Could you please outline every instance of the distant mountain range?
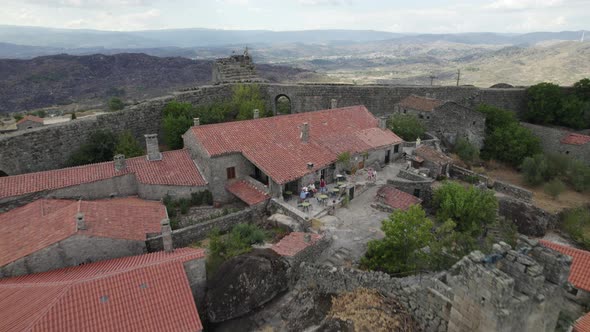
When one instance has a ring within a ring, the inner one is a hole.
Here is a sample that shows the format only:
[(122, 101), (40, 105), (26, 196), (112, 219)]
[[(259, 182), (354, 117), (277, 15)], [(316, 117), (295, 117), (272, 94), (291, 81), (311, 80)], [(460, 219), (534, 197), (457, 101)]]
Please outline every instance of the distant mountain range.
[(494, 45), (530, 45), (541, 42), (556, 40), (567, 41), (580, 40), (583, 31), (537, 32), (522, 34), (478, 33), (436, 34), (407, 34), (367, 30), (315, 30), (293, 31), (243, 30), (191, 29), (149, 30), (143, 31), (128, 31), (124, 32), (91, 30), (65, 29), (0, 25), (0, 58), (29, 58), (37, 56), (64, 53), (80, 55), (98, 53), (110, 54), (133, 51), (165, 56), (173, 55), (191, 57), (199, 57), (194, 48), (232, 46), (238, 48), (254, 45), (266, 45), (300, 43), (308, 45), (315, 44), (327, 44), (335, 46), (343, 44), (387, 41), (399, 44), (408, 44), (442, 42), (459, 43), (473, 45), (477, 44)]

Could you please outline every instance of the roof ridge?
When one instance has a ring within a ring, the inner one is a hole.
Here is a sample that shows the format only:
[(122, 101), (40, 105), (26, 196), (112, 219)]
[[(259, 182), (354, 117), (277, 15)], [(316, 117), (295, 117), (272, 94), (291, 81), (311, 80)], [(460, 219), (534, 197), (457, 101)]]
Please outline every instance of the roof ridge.
[(73, 284), (69, 284), (61, 290), (57, 296), (46, 306), (35, 315), (36, 317), (26, 327), (30, 329), (32, 327), (44, 317), (50, 309), (54, 307), (65, 294), (70, 291), (70, 290), (73, 286)]

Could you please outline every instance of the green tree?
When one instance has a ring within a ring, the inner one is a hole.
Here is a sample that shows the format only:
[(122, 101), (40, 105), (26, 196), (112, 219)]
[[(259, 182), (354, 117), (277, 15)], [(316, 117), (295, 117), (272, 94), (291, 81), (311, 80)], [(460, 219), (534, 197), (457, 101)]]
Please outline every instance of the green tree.
[(585, 101), (590, 101), (590, 80), (589, 78), (585, 78), (573, 84), (574, 92), (574, 93), (580, 100)]
[(590, 211), (586, 208), (581, 207), (565, 211), (562, 215), (561, 227), (571, 238), (585, 249), (590, 251), (590, 236), (587, 234), (590, 234)]
[(13, 117), (17, 122), (23, 119), (25, 117), (21, 114), (14, 114)]
[(126, 156), (126, 158), (130, 158), (144, 155), (145, 153), (141, 146), (138, 143), (136, 139), (135, 139), (130, 131), (125, 131), (119, 135), (115, 149), (114, 154), (122, 154)]
[(571, 95), (564, 98), (562, 102), (562, 108), (557, 112), (556, 117), (556, 124), (564, 125), (565, 126), (576, 129), (581, 129), (588, 128), (590, 124), (588, 120), (590, 113), (590, 102), (583, 100), (574, 95)]
[(164, 140), (170, 149), (179, 149), (183, 147), (182, 135), (193, 125), (193, 114), (194, 110), (191, 104), (187, 103), (181, 103), (176, 101), (172, 101), (165, 106), (163, 110), (164, 118), (162, 122), (162, 126), (164, 134)]
[(481, 104), (476, 110), (485, 114), (486, 118), (486, 133), (490, 134), (495, 130), (499, 128), (503, 128), (508, 126), (512, 124), (519, 123), (515, 116), (514, 112), (506, 110), (492, 106)]
[(113, 111), (122, 110), (125, 106), (124, 102), (119, 98), (117, 97), (112, 97), (108, 102), (108, 104), (109, 110)]
[(520, 165), (525, 158), (541, 152), (540, 141), (529, 129), (524, 127), (517, 123), (513, 123), (503, 127), (499, 127), (485, 137), (482, 157), (486, 159), (495, 159), (506, 162), (516, 167)]
[(388, 120), (388, 126), (395, 134), (399, 136), (403, 139), (407, 141), (414, 141), (425, 133), (425, 128), (421, 121), (417, 117), (413, 115), (405, 114), (393, 114)]
[(431, 255), (430, 260), (430, 267), (435, 270), (446, 269), (450, 267), (462, 257), (476, 248), (476, 242), (474, 238), (469, 235), (455, 231), (456, 223), (449, 219), (438, 227), (435, 232), (435, 239), (430, 245), (430, 251)]
[(433, 224), (424, 211), (419, 205), (413, 205), (406, 211), (397, 210), (382, 222), (382, 230), (385, 234), (385, 238), (378, 240), (373, 240), (368, 243), (368, 250), (360, 262), (366, 267), (373, 270), (379, 270), (394, 274), (409, 274), (428, 265), (428, 257), (425, 251), (421, 250), (433, 242), (434, 236), (432, 232)]
[(446, 221), (450, 219), (456, 222), (456, 231), (470, 235), (474, 237), (481, 235), (484, 228), (495, 221), (497, 212), (498, 204), (493, 191), (489, 190), (482, 190), (472, 186), (466, 188), (455, 182), (446, 182), (434, 192), (434, 203), (437, 213), (437, 219), (442, 222)]
[(533, 155), (535, 156), (525, 158), (521, 166), (521, 169), (526, 183), (534, 186), (539, 185), (547, 180), (549, 176), (549, 169), (547, 161), (544, 155), (540, 154)]
[(564, 183), (560, 180), (558, 179), (554, 179), (544, 185), (544, 191), (554, 199), (555, 199), (566, 189)]
[(75, 166), (94, 163), (109, 161), (113, 160), (114, 152), (117, 142), (117, 138), (111, 131), (99, 131), (93, 132), (82, 146), (74, 151), (67, 162), (68, 166)]
[(236, 113), (235, 119), (240, 120), (253, 119), (253, 109), (259, 109), (259, 116), (263, 117), (267, 116), (266, 111), (265, 102), (261, 95), (260, 88), (257, 84), (239, 84), (234, 86), (231, 104)]
[(469, 140), (465, 138), (459, 138), (456, 143), (454, 148), (455, 152), (465, 163), (470, 164), (478, 160), (479, 158), (479, 150), (476, 146), (469, 142)]
[(533, 123), (547, 124), (551, 124), (555, 122), (557, 114), (559, 113), (562, 107), (562, 90), (558, 85), (551, 83), (544, 82), (532, 86), (527, 89), (528, 101), (527, 111), (525, 115), (526, 120)]
[(74, 111), (71, 115), (71, 120), (76, 120), (77, 118), (76, 114)]
[(582, 162), (577, 160), (571, 160), (570, 166), (567, 172), (567, 178), (569, 183), (573, 186), (575, 190), (580, 192), (590, 190), (590, 167)]

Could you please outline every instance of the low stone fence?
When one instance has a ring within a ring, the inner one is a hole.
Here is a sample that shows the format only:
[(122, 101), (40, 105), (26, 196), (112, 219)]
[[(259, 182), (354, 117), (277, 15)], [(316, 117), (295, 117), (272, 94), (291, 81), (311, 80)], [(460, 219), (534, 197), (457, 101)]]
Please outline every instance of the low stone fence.
[(292, 257), (287, 257), (287, 258), (291, 265), (290, 278), (292, 285), (299, 279), (300, 272), (300, 268), (304, 262), (307, 263), (311, 263), (317, 260), (326, 249), (331, 245), (332, 241), (332, 235), (328, 232), (324, 232), (322, 237), (317, 242), (301, 251)]
[(531, 202), (534, 194), (530, 191), (520, 187), (501, 181), (496, 180), (492, 180), (488, 177), (484, 175), (476, 173), (470, 170), (454, 165), (450, 169), (450, 174), (452, 178), (456, 178), (468, 182), (472, 182), (476, 179), (481, 182), (485, 183), (497, 192), (505, 194), (527, 202)]
[(374, 289), (399, 301), (414, 317), (418, 318), (419, 323), (425, 331), (446, 331), (452, 305), (451, 300), (445, 294), (453, 295), (450, 288), (438, 280), (429, 276), (420, 277), (416, 276), (404, 278), (394, 278), (384, 273), (372, 271), (363, 271), (351, 268), (331, 267), (323, 265), (303, 263), (300, 269), (300, 284), (316, 288), (319, 292), (327, 294), (338, 294), (355, 290), (360, 287)]
[[(255, 209), (249, 208), (244, 210), (194, 225), (172, 231), (173, 243), (175, 248), (185, 247), (195, 242), (200, 241), (208, 237), (209, 233), (216, 228), (223, 232), (227, 232), (234, 226), (239, 223), (250, 222), (254, 219), (256, 213)], [(146, 246), (149, 252), (151, 252), (163, 250), (162, 235), (157, 235), (146, 240)]]
[(397, 177), (408, 180), (413, 181), (427, 181), (432, 180), (428, 177), (426, 177), (408, 170), (401, 169), (397, 175)]
[(277, 198), (272, 198), (269, 202), (268, 206), (268, 210), (273, 214), (280, 210), (282, 214), (284, 214), (292, 218), (302, 225), (303, 229), (306, 230), (311, 226), (311, 222), (307, 216), (302, 212), (286, 204), (281, 204)]

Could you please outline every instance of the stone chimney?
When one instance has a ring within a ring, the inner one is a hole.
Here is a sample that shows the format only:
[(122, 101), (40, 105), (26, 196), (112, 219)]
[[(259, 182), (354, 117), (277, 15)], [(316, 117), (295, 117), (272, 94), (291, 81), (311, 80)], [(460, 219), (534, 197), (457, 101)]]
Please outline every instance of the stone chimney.
[(157, 134), (147, 134), (145, 135), (146, 141), (147, 155), (147, 159), (150, 161), (155, 161), (160, 160), (162, 159), (162, 155), (159, 150), (159, 147)]
[(301, 131), (301, 135), (300, 135), (302, 143), (308, 143), (309, 139), (309, 124), (306, 122), (302, 124)]
[(379, 118), (379, 128), (384, 129), (386, 129), (386, 120), (382, 118)]
[(118, 171), (122, 171), (126, 169), (126, 160), (124, 155), (122, 154), (118, 154), (114, 156), (114, 163), (115, 171), (120, 172)]
[(193, 118), (194, 126), (199, 126), (200, 124), (200, 118)]
[(304, 236), (304, 242), (306, 243), (310, 243), (311, 241), (311, 235), (309, 233), (305, 233)]
[(331, 109), (336, 109), (337, 107), (337, 99), (331, 99), (330, 108)]
[(163, 243), (163, 248), (165, 252), (170, 252), (174, 251), (173, 245), (172, 234), (171, 225), (170, 227), (169, 219), (163, 219), (161, 222), (161, 232)]
[(84, 214), (85, 213), (79, 212), (76, 215), (76, 222), (77, 230), (86, 230), (87, 228), (85, 223), (85, 219)]
[(253, 112), (253, 119), (258, 119), (259, 117), (259, 109), (254, 109)]

